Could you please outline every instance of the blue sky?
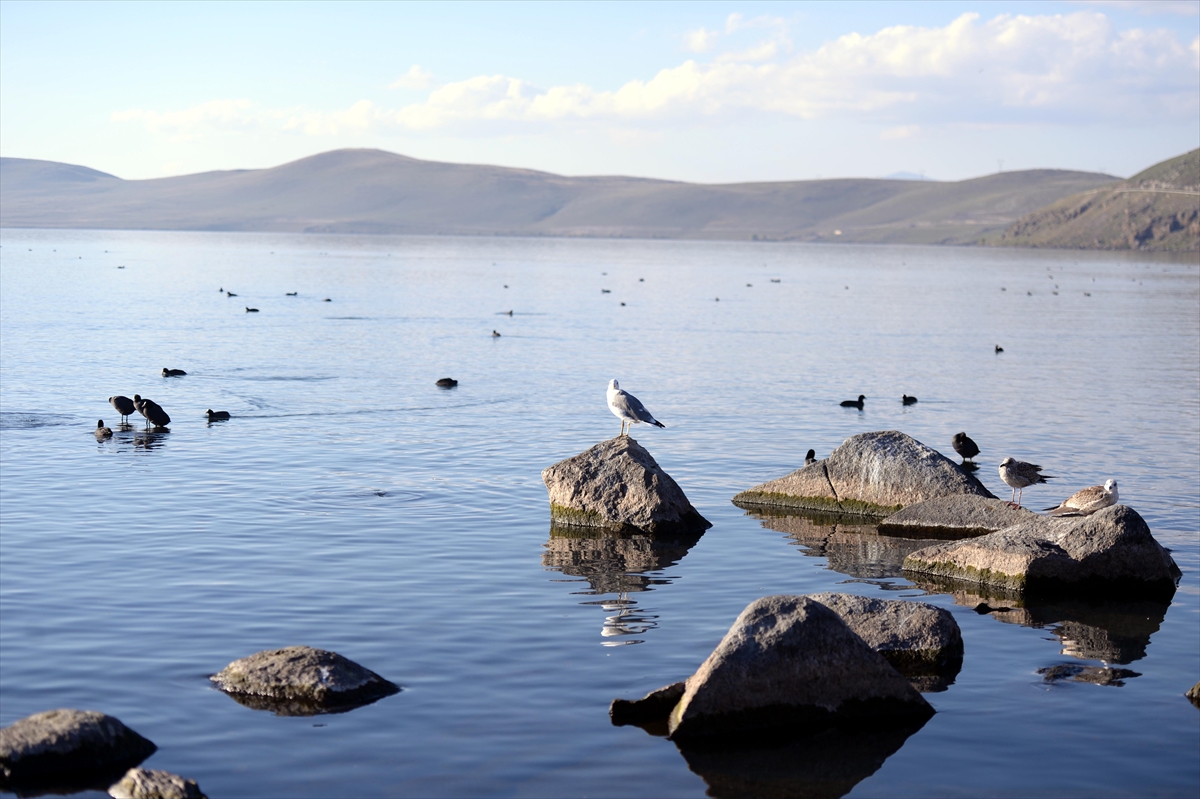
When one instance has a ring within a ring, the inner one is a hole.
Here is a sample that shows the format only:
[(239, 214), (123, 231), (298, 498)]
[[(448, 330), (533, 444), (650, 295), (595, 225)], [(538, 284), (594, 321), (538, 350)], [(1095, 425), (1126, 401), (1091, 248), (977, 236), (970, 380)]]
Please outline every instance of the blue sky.
[(1004, 170), (1047, 167), (1106, 171), (1123, 176), (1200, 145), (1200, 0), (1179, 2), (697, 3), (52, 3), (0, 2), (0, 155), (80, 163), (131, 179), (211, 170), (266, 167), (340, 147), (378, 147), (418, 158), (524, 167), (568, 174), (620, 174), (709, 182), (878, 176), (907, 171), (949, 181)]

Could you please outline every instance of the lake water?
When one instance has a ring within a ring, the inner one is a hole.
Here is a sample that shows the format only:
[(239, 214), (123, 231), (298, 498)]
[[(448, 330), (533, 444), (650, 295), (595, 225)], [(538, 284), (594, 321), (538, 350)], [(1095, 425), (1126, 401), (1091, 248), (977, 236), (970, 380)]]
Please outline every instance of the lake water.
[[(209, 796), (730, 796), (746, 772), (799, 792), (834, 762), (850, 796), (1196, 796), (1200, 791), (1200, 712), (1182, 696), (1200, 677), (1200, 274), (1195, 257), (972, 249), (735, 243), (6, 230), (0, 235), (0, 726), (51, 707), (93, 708), (116, 716), (160, 747), (144, 765), (194, 777)], [(1009, 496), (995, 469), (1005, 455), (1039, 463), (1058, 480), (1025, 491), (1025, 504), (1038, 509), (1112, 476), (1184, 572), (1170, 606), (1132, 603), (1036, 605), (980, 616), (971, 595), (928, 592), (904, 579), (898, 563), (915, 542), (877, 536), (871, 528), (751, 515), (729, 503), (734, 493), (797, 468), (810, 446), (822, 458), (851, 434), (897, 428), (953, 457), (951, 435), (965, 429), (981, 446), (979, 478), (999, 497)], [(907, 738), (686, 758), (671, 741), (608, 722), (607, 706), (690, 675), (746, 605), (761, 595), (832, 590), (923, 600), (952, 610), (965, 636), (965, 665), (948, 690), (926, 695), (938, 714)], [(668, 426), (634, 432), (713, 525), (694, 546), (662, 550), (552, 539), (542, 469), (619, 432), (603, 392), (614, 377)], [(213, 688), (207, 676), (257, 650), (300, 644), (335, 650), (402, 686), (402, 692), (344, 714), (289, 718), (244, 707)], [(167, 434), (118, 429), (110, 394), (152, 396), (174, 418)], [(1118, 686), (1045, 678), (1039, 668), (1109, 665), (1135, 671)], [(100, 417), (118, 432), (100, 444), (91, 432)], [(208, 424), (205, 409), (229, 410), (231, 421)], [(862, 413), (837, 404), (865, 393)], [(162, 367), (186, 369), (185, 378), (160, 378)]]

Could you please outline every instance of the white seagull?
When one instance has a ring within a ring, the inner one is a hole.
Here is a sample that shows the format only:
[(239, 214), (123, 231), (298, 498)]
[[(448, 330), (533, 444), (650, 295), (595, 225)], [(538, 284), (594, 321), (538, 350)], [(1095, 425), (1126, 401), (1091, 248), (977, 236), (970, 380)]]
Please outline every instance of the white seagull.
[(636, 397), (619, 388), (618, 381), (614, 379), (609, 382), (607, 393), (607, 401), (609, 409), (622, 421), (621, 432), (618, 437), (626, 435), (626, 422), (631, 426), (636, 423), (646, 423), (665, 429), (665, 425), (657, 421), (653, 416)]
[(1118, 501), (1117, 480), (1110, 479), (1102, 486), (1093, 486), (1080, 490), (1064, 501), (1058, 506), (1044, 509), (1052, 516), (1080, 516), (1089, 515), (1108, 506), (1115, 505)]

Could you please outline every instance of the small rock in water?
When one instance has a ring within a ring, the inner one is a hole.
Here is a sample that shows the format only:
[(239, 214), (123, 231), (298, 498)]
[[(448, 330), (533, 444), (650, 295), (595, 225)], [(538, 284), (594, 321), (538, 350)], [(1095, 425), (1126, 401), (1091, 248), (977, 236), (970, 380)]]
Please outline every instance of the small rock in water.
[(559, 526), (643, 531), (655, 534), (672, 534), (702, 531), (712, 526), (693, 507), (680, 487), (655, 461), (648, 451), (629, 436), (622, 436), (596, 445), (582, 453), (553, 465), (543, 471), (542, 478), (548, 490), (552, 521)]
[(140, 763), (156, 751), (155, 744), (130, 729), (117, 719), (99, 712), (68, 709), (57, 709), (28, 716), (0, 730), (0, 790), (31, 792), (72, 792), (89, 788), (104, 788), (127, 769)]
[(254, 708), (271, 710), (278, 715), (313, 715), (321, 713), (341, 712), (365, 705), (399, 692), (400, 688), (377, 674), (333, 652), (302, 646), (295, 646), (276, 650), (266, 650), (230, 663), (225, 669), (210, 678), (218, 687), (241, 703)]
[(166, 771), (139, 768), (130, 769), (122, 779), (108, 788), (109, 795), (115, 799), (207, 799), (195, 780), (187, 779)]
[(784, 733), (790, 730), (818, 728), (842, 719), (881, 726), (903, 720), (926, 719), (935, 712), (918, 691), (877, 652), (870, 648), (834, 611), (809, 596), (769, 596), (752, 602), (740, 615), (716, 649), (686, 683), (686, 690), (669, 717), (671, 739), (688, 741), (707, 738), (737, 738)]
[(1193, 687), (1186, 692), (1186, 696), (1196, 707), (1200, 708), (1200, 682), (1197, 682)]

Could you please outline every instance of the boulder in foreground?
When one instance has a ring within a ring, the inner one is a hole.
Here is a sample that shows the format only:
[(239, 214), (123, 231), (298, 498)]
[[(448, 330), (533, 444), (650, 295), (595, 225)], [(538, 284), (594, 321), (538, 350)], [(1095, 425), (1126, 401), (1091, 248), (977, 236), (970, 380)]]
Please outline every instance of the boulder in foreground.
[(626, 532), (641, 531), (657, 534), (677, 535), (704, 530), (712, 526), (693, 507), (676, 482), (660, 468), (651, 455), (631, 437), (622, 436), (596, 445), (582, 453), (550, 466), (541, 473), (549, 494), (552, 522), (561, 527), (594, 528)]
[(1016, 509), (1003, 500), (975, 495), (955, 495), (935, 498), (907, 506), (884, 519), (879, 526), (880, 533), (891, 535), (916, 536), (932, 538), (959, 538), (988, 534), (1039, 516), (1025, 508)]
[(1102, 593), (1111, 597), (1122, 595), (1169, 599), (1174, 593), (1180, 569), (1153, 536), (1144, 519), (1129, 506), (1115, 505), (1085, 517), (1046, 518), (1040, 516), (982, 537), (931, 546), (908, 555), (904, 563), (905, 571), (956, 581), (981, 584), (1013, 594), (1036, 593)]
[(23, 786), (39, 785), (49, 790), (56, 788), (79, 790), (89, 787), (105, 787), (109, 780), (153, 754), (157, 748), (153, 743), (127, 727), (117, 719), (99, 712), (68, 709), (56, 709), (28, 716), (0, 730), (0, 789), (13, 790)]
[(222, 690), (243, 704), (258, 709), (268, 709), (279, 715), (313, 715), (321, 713), (341, 712), (365, 705), (400, 691), (397, 686), (373, 672), (333, 652), (302, 646), (296, 646), (275, 650), (266, 650), (235, 661), (210, 679)]
[(200, 789), (196, 781), (161, 770), (151, 770), (140, 768), (133, 768), (128, 771), (121, 780), (109, 787), (108, 792), (114, 799), (207, 799)]
[(841, 593), (822, 593), (809, 596), (837, 613), (844, 623), (870, 647), (881, 655), (921, 692), (944, 691), (961, 670), (964, 648), (960, 629), (951, 612), (926, 603), (901, 600), (888, 600)]
[(929, 718), (934, 711), (915, 688), (857, 635), (832, 610), (812, 598), (800, 596), (770, 596), (754, 601), (743, 611), (714, 652), (686, 682), (685, 691), (668, 718), (671, 738), (686, 741), (812, 731), (839, 721), (873, 725), (891, 721)]
[(970, 495), (995, 498), (975, 477), (935, 450), (898, 431), (879, 431), (852, 436), (823, 460), (817, 461), (781, 478), (761, 484), (735, 496), (733, 501), (738, 505), (791, 507), (875, 516), (887, 516), (906, 506), (945, 496)]

